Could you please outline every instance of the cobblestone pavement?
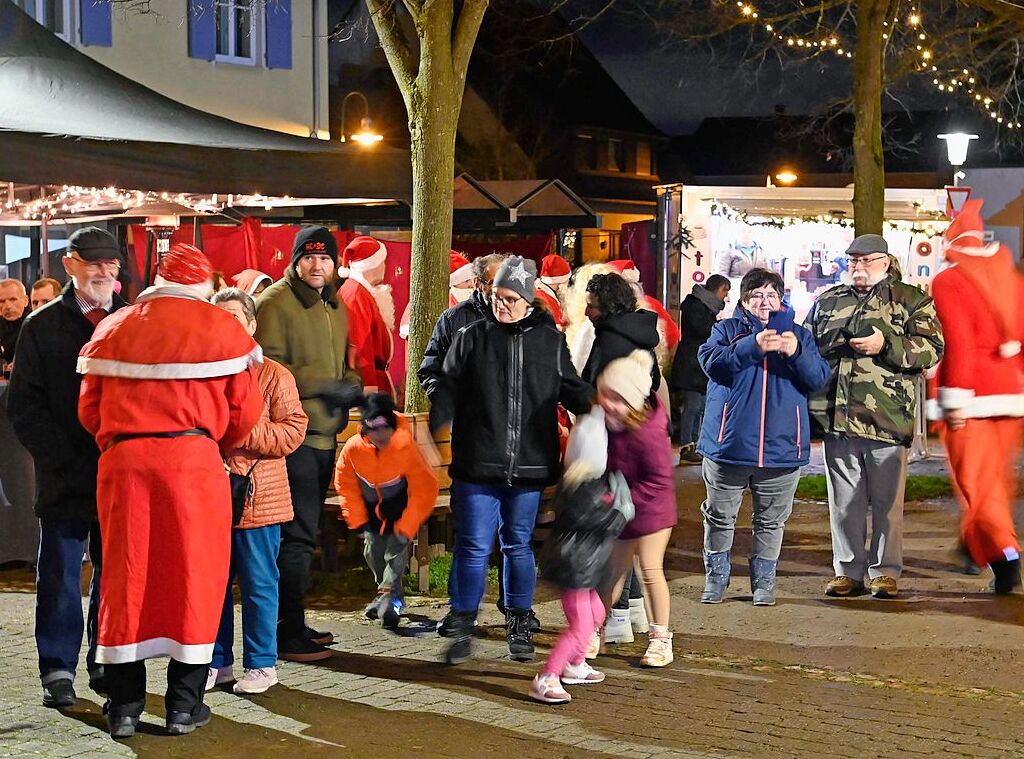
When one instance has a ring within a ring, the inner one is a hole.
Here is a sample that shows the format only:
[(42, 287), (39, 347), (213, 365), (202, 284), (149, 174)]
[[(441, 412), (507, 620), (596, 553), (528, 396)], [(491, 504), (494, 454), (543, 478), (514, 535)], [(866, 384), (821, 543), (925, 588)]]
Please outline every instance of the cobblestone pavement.
[[(114, 743), (104, 732), (99, 700), (82, 684), (78, 706), (63, 713), (43, 708), (35, 669), (31, 593), (0, 593), (0, 647), (5, 682), (0, 694), (0, 756), (93, 757), (106, 756), (291, 756), (508, 757), (900, 756), (1019, 756), (1024, 750), (1024, 687), (1019, 685), (1024, 647), (1024, 597), (994, 599), (979, 592), (986, 580), (957, 574), (948, 553), (955, 536), (951, 504), (923, 504), (909, 509), (905, 533), (909, 565), (897, 600), (825, 599), (820, 592), (829, 573), (827, 523), (822, 505), (800, 504), (789, 526), (776, 608), (754, 610), (745, 587), (744, 537), (738, 534), (730, 599), (718, 606), (700, 606), (698, 495), (692, 469), (682, 474), (681, 523), (668, 555), (677, 659), (663, 671), (637, 668), (645, 637), (613, 648), (597, 662), (609, 675), (604, 685), (572, 689), (573, 703), (551, 708), (527, 700), (525, 693), (535, 667), (508, 662), (493, 606), (481, 615), (483, 631), (474, 660), (455, 669), (438, 664), (444, 644), (430, 630), (444, 609), (435, 600), (414, 601), (399, 634), (389, 634), (354, 613), (314, 612), (310, 623), (336, 632), (338, 654), (322, 665), (280, 665), (281, 684), (264, 695), (242, 699), (225, 690), (207, 694), (215, 715), (211, 725), (186, 738), (163, 737), (163, 662), (152, 662), (144, 733), (125, 743)], [(563, 620), (556, 602), (536, 605), (546, 631), (537, 637), (540, 651), (548, 649)]]

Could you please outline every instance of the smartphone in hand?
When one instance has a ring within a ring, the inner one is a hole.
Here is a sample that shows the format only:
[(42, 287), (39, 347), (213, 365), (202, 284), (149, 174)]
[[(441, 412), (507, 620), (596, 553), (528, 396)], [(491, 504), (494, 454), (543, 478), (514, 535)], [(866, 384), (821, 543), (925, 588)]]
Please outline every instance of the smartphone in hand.
[(785, 332), (792, 332), (794, 329), (794, 316), (792, 310), (781, 310), (771, 312), (765, 329), (774, 330), (780, 335)]

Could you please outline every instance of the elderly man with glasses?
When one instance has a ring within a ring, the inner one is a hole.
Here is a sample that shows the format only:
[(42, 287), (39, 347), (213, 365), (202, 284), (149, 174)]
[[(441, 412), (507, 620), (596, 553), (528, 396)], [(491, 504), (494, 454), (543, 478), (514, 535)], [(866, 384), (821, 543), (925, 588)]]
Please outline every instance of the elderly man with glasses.
[[(917, 378), (940, 360), (943, 350), (942, 331), (932, 299), (922, 289), (904, 283), (897, 263), (880, 234), (859, 235), (848, 248), (849, 266), (841, 284), (821, 294), (804, 323), (814, 334), (821, 354), (831, 366), (831, 379), (824, 389), (811, 397), (810, 406), (814, 431), (824, 435), (824, 455), (827, 473), (835, 577), (826, 586), (826, 596), (847, 596), (865, 591), (865, 574), (874, 598), (895, 597), (902, 568), (902, 519), (908, 448), (912, 442), (918, 398)], [(871, 512), (872, 536), (867, 547), (867, 517)]]
[(63, 263), (69, 281), (58, 298), (33, 312), (26, 320), (18, 343), (8, 396), (8, 412), (17, 437), (34, 458), (39, 483), (35, 511), (40, 523), (40, 542), (37, 566), (36, 638), (44, 706), (67, 707), (75, 703), (74, 681), (82, 638), (81, 579), (82, 561), (87, 545), (93, 567), (88, 610), (88, 672), (91, 689), (104, 696), (103, 667), (95, 662), (101, 555), (96, 499), (99, 450), (94, 438), (82, 427), (77, 410), (82, 377), (75, 369), (80, 349), (90, 340), (97, 323), (126, 304), (113, 290), (122, 263), (119, 245), (110, 234), (93, 226), (72, 233)]

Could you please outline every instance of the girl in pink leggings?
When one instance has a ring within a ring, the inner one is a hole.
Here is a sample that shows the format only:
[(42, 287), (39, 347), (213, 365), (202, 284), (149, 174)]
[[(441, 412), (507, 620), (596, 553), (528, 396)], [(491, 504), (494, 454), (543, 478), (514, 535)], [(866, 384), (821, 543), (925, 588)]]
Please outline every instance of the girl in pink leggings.
[(615, 539), (633, 516), (633, 507), (628, 486), (620, 473), (605, 474), (608, 440), (603, 411), (596, 406), (590, 414), (578, 417), (569, 440), (565, 457), (567, 468), (554, 504), (556, 517), (551, 534), (541, 554), (542, 576), (562, 588), (561, 601), (568, 623), (530, 689), (531, 698), (548, 704), (566, 703), (572, 699), (562, 685), (600, 683), (605, 675), (593, 669), (584, 659), (587, 647), (594, 633), (604, 622), (606, 610), (596, 589), (605, 572)]

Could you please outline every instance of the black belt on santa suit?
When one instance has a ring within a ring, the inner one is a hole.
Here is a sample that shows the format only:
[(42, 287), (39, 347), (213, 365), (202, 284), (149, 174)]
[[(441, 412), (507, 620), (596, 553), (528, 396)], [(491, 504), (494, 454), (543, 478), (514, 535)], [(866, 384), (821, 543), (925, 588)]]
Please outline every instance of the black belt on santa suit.
[(379, 359), (374, 359), (374, 368), (379, 371), (387, 371), (389, 367), (390, 361), (383, 361)]
[(108, 450), (119, 443), (129, 440), (141, 438), (159, 438), (164, 439), (193, 436), (213, 437), (206, 429), (198, 428), (189, 429), (189, 430), (166, 432), (136, 433), (127, 433), (114, 436), (108, 443), (104, 450)]

